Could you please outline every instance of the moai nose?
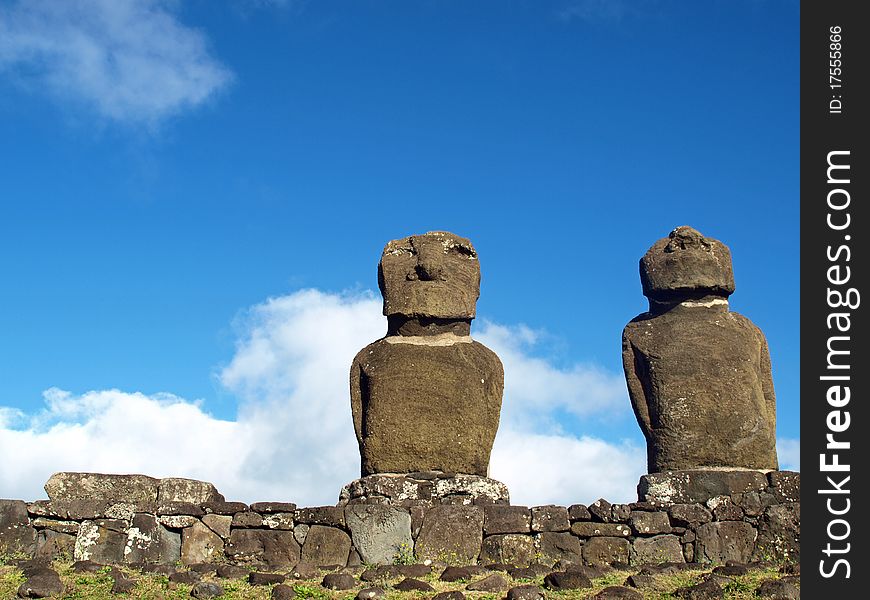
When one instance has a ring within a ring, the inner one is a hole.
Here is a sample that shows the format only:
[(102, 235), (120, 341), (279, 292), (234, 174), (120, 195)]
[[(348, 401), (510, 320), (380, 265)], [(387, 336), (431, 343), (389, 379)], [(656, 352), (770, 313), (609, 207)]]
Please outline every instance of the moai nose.
[(446, 279), (445, 271), (443, 263), (443, 252), (441, 246), (436, 244), (418, 243), (418, 242), (413, 244), (417, 252), (417, 263), (414, 269), (416, 278), (422, 281), (429, 281), (442, 280)]

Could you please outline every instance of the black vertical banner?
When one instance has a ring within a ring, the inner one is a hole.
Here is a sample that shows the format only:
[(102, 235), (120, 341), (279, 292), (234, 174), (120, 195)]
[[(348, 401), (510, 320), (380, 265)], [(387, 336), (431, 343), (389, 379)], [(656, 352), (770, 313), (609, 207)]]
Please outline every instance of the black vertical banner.
[(801, 589), (804, 598), (867, 598), (867, 544), (866, 508), (870, 474), (867, 465), (870, 454), (870, 423), (866, 406), (870, 398), (870, 363), (867, 356), (870, 291), (867, 287), (868, 241), (870, 235), (868, 129), (870, 62), (867, 41), (870, 37), (870, 22), (858, 14), (868, 8), (864, 2), (840, 0), (818, 0), (801, 3), (801, 151), (801, 482)]

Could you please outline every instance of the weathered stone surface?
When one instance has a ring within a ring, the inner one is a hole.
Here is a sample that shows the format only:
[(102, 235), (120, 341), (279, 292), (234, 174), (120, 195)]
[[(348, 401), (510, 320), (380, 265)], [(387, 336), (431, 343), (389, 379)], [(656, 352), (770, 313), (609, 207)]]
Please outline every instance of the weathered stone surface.
[(346, 565), (351, 546), (351, 538), (343, 531), (337, 528), (320, 525), (314, 525), (310, 527), (301, 551), (301, 560), (320, 566), (331, 565)]
[(411, 535), (411, 519), (409, 511), (388, 506), (359, 504), (348, 506), (345, 510), (345, 520), (350, 531), (354, 546), (358, 551), (363, 562), (367, 564), (391, 564), (398, 555), (413, 553), (413, 541)]
[(230, 579), (242, 579), (247, 577), (249, 572), (246, 568), (235, 565), (227, 564), (221, 564), (217, 566), (216, 575), (221, 578)]
[(592, 519), (592, 515), (586, 505), (578, 504), (569, 506), (568, 511), (570, 522), (577, 521), (588, 521)]
[(41, 557), (57, 558), (64, 557), (72, 557), (74, 554), (76, 536), (74, 535), (63, 533), (49, 529), (38, 531), (37, 535), (36, 556)]
[(310, 526), (306, 524), (296, 524), (293, 530), (294, 537), (301, 547), (304, 543), (305, 539), (310, 528)]
[(450, 582), (454, 582), (469, 581), (473, 578), (482, 574), (486, 573), (486, 569), (479, 565), (464, 565), (462, 566), (449, 566), (444, 569), (439, 578), (441, 581)]
[(291, 568), (300, 560), (300, 548), (291, 531), (240, 529), (232, 531), (229, 542), (225, 547), (225, 554), (232, 560), (240, 564), (257, 565), (263, 565), (271, 569)]
[(212, 562), (219, 558), (223, 555), (225, 545), (223, 539), (203, 523), (198, 522), (182, 531), (182, 536), (180, 556), (182, 563), (189, 564)]
[(582, 555), (585, 562), (593, 566), (604, 565), (610, 565), (614, 563), (628, 563), (630, 555), (630, 543), (625, 538), (607, 537), (592, 537), (582, 547)]
[(36, 548), (36, 532), (29, 524), (27, 505), (23, 501), (0, 499), (0, 552), (12, 553), (23, 553), (32, 556)]
[(192, 526), (199, 521), (196, 517), (187, 515), (165, 515), (158, 518), (159, 522), (166, 527), (174, 529), (181, 529)]
[(800, 589), (791, 582), (780, 580), (764, 581), (758, 588), (757, 593), (761, 598), (769, 598), (773, 600), (800, 600)]
[[(402, 336), (391, 336), (376, 342), (361, 350), (354, 360), (351, 372), (352, 407), (362, 458), (362, 474), (432, 470), (486, 476), (492, 446), (498, 426), (503, 386), (503, 372), (501, 362), (491, 350), (467, 337), (448, 340), (449, 344), (435, 345), (391, 340)], [(363, 405), (363, 396), (369, 400)]]
[(548, 589), (556, 591), (562, 591), (586, 588), (592, 586), (591, 580), (580, 572), (576, 571), (563, 571), (561, 572), (553, 572), (547, 575), (544, 579), (544, 586)]
[(614, 522), (628, 523), (631, 515), (632, 509), (629, 504), (613, 504), (611, 507), (612, 518)]
[(263, 526), (269, 529), (286, 530), (292, 530), (294, 523), (294, 513), (276, 512), (263, 514), (262, 521)]
[(773, 558), (794, 561), (800, 561), (800, 503), (786, 503), (768, 507), (758, 523), (758, 536), (754, 552), (752, 556), (754, 560), (768, 560)]
[(53, 596), (60, 596), (65, 590), (64, 586), (57, 572), (45, 567), (28, 577), (26, 581), (18, 588), (17, 595), (23, 598), (45, 598)]
[(292, 586), (285, 584), (279, 584), (272, 588), (271, 595), (271, 600), (292, 600), (298, 596)]
[(169, 576), (170, 582), (192, 586), (203, 578), (199, 573), (192, 571), (184, 571), (182, 572), (176, 572)]
[(81, 522), (74, 549), (74, 559), (79, 560), (90, 560), (103, 564), (121, 564), (124, 560), (127, 536), (124, 532), (125, 527), (123, 523), (114, 523), (107, 520), (89, 521)]
[(671, 520), (677, 526), (696, 528), (699, 524), (707, 523), (713, 519), (712, 513), (705, 507), (698, 504), (675, 504), (668, 509)]
[(295, 519), (297, 522), (309, 525), (322, 525), (341, 528), (346, 527), (345, 512), (343, 507), (337, 506), (322, 506), (320, 507), (310, 507), (298, 509), (295, 514)]
[(744, 563), (749, 561), (754, 547), (757, 534), (756, 530), (748, 523), (732, 521), (704, 523), (696, 530), (695, 559), (702, 562), (724, 563), (730, 560)]
[(244, 512), (237, 513), (233, 516), (232, 523), (232, 528), (260, 528), (264, 527), (263, 516), (255, 512), (246, 511)]
[(248, 573), (248, 583), (252, 586), (263, 586), (283, 583), (286, 578), (283, 574), (277, 573), (272, 573), (256, 572), (257, 571)]
[[(192, 516), (197, 517), (202, 516), (205, 512), (199, 503), (171, 501), (157, 503), (156, 514), (159, 516)], [(153, 512), (146, 510), (140, 510), (136, 512)]]
[(514, 587), (508, 590), (507, 597), (506, 595), (507, 600), (545, 600), (545, 595), (543, 589), (536, 585), (523, 585)]
[(157, 501), (161, 503), (168, 502), (180, 502), (198, 504), (210, 502), (225, 502), (224, 496), (218, 492), (214, 485), (208, 482), (175, 477), (161, 479), (159, 483)]
[(412, 591), (429, 592), (435, 592), (434, 588), (426, 582), (412, 578), (406, 578), (394, 586), (396, 590), (404, 592)]
[(503, 368), (496, 354), (469, 337), (469, 325), (479, 293), (479, 266), (476, 253), (468, 240), (443, 231), (391, 241), (384, 249), (379, 268), (379, 283), (384, 299), (384, 313), (388, 318), (388, 335), (357, 353), (351, 368), (351, 402), (353, 418), (360, 449), (362, 474), (434, 471), (487, 475), (491, 449), (498, 425), (503, 387)]
[(225, 592), (223, 587), (216, 583), (208, 581), (203, 581), (195, 584), (191, 591), (191, 596), (194, 598), (205, 600), (222, 596)]
[(442, 592), (435, 594), (432, 598), (432, 600), (465, 600), (465, 595), (461, 592), (457, 590), (449, 590), (451, 591)]
[(678, 598), (682, 598), (686, 600), (717, 600), (724, 597), (724, 591), (720, 585), (713, 579), (707, 579), (701, 583), (676, 590), (673, 595)]
[(766, 489), (768, 484), (766, 475), (758, 471), (744, 470), (711, 470), (698, 469), (694, 470), (676, 471), (647, 474), (641, 477), (638, 487), (638, 492), (641, 499), (666, 505), (690, 503), (703, 503), (716, 496), (730, 496), (734, 494), (743, 494), (754, 491), (760, 492)]
[(146, 514), (137, 514), (133, 517), (131, 525), (127, 532), (127, 538), (124, 553), (124, 561), (129, 564), (142, 563), (148, 563), (169, 564), (174, 563), (181, 558), (181, 535), (170, 531), (160, 524), (155, 516)]
[(425, 515), (417, 541), (416, 552), (419, 559), (440, 560), (447, 562), (470, 564), (476, 562), (481, 546), (484, 515), (481, 508), (473, 506), (450, 506), (445, 505), (432, 507)]
[(727, 298), (734, 289), (730, 253), (726, 246), (688, 227), (678, 227), (668, 237), (655, 243), (640, 262), (644, 294), (650, 299), (650, 311), (632, 319), (623, 332), (623, 365), (635, 414), (648, 442), (648, 472), (707, 467), (732, 467), (754, 469), (776, 469), (775, 428), (775, 401), (767, 343), (761, 331), (744, 316), (728, 311)]
[(612, 504), (604, 499), (602, 498), (597, 500), (587, 507), (594, 520), (599, 522), (608, 523), (612, 522)]
[(670, 521), (667, 513), (659, 512), (633, 511), (630, 515), (629, 519), (633, 530), (639, 535), (654, 535), (664, 533), (669, 533), (671, 529)]
[(495, 505), (484, 507), (484, 531), (485, 535), (516, 533), (530, 533), (531, 515), (530, 511), (527, 507), (521, 506), (503, 506)]
[(575, 563), (581, 562), (581, 544), (578, 538), (566, 532), (544, 532), (535, 536), (535, 546), (537, 551), (538, 561), (551, 566), (559, 561)]
[(630, 559), (632, 565), (652, 564), (656, 564), (664, 562), (675, 563), (680, 563), (685, 562), (683, 552), (683, 548), (678, 537), (673, 535), (659, 535), (649, 538), (638, 538), (633, 541)]
[(771, 471), (768, 475), (771, 489), (775, 497), (778, 502), (800, 502), (800, 473), (789, 471)]
[(594, 600), (643, 600), (643, 595), (636, 590), (622, 586), (607, 586), (591, 598)]
[(530, 536), (521, 534), (499, 534), (485, 537), (480, 551), (480, 561), (484, 563), (494, 562), (518, 566), (527, 566), (533, 562), (535, 555), (534, 539)]
[(549, 505), (545, 506), (539, 506), (531, 508), (531, 530), (534, 532), (564, 532), (570, 530), (570, 523), (567, 509), (562, 506)]
[(284, 502), (257, 502), (250, 505), (250, 510), (263, 514), (274, 513), (294, 513), (297, 508), (296, 504)]
[(714, 520), (721, 521), (731, 520), (735, 521), (742, 520), (744, 515), (743, 510), (732, 501), (730, 496), (717, 496), (707, 501), (707, 507), (713, 511)]
[(495, 573), (480, 580), (472, 583), (466, 586), (466, 589), (470, 591), (489, 592), (489, 593), (500, 592), (507, 589), (509, 584), (506, 578), (502, 574)]
[(615, 523), (583, 522), (574, 522), (571, 527), (571, 532), (575, 535), (580, 537), (609, 536), (619, 537), (620, 536), (629, 536), (632, 530), (628, 525)]
[(228, 515), (234, 515), (237, 513), (246, 511), (250, 508), (245, 503), (239, 502), (214, 501), (203, 503), (201, 506), (205, 514)]
[[(364, 588), (359, 591), (356, 596), (356, 600), (379, 600), (385, 597), (386, 593), (384, 589), (380, 587), (371, 587), (367, 588)], [(447, 600), (454, 600), (452, 599), (444, 599)], [(437, 597), (437, 594), (433, 599)]]
[(229, 539), (233, 517), (226, 515), (209, 514), (202, 517), (202, 522), (210, 529), (218, 535), (224, 540)]
[(143, 475), (126, 475), (91, 473), (61, 472), (52, 475), (44, 486), (50, 500), (121, 500), (133, 503), (153, 503), (157, 501), (159, 480)]

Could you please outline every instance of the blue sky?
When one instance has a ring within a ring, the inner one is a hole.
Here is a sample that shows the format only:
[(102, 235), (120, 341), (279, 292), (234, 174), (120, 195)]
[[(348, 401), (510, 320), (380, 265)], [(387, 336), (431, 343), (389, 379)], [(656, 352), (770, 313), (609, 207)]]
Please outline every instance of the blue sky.
[[(648, 247), (678, 225), (689, 224), (731, 246), (737, 286), (730, 305), (757, 323), (769, 338), (777, 397), (781, 462), (796, 467), (799, 429), (798, 2), (786, 0), (442, 1), (92, 0), (64, 3), (0, 1), (0, 262), (3, 268), (0, 361), (0, 449), (39, 456), (18, 471), (0, 471), (0, 496), (37, 497), (51, 471), (109, 469), (209, 477), (230, 497), (330, 503), (357, 467), (345, 374), (354, 351), (383, 333), (376, 292), (376, 263), (387, 240), (430, 230), (449, 230), (472, 239), (480, 255), (483, 281), (475, 331), (516, 373), (506, 389), (504, 423), (492, 470), (513, 485), (550, 489), (539, 501), (591, 501), (609, 491), (611, 501), (632, 494), (644, 446), (621, 380), (620, 336), (623, 324), (645, 309), (636, 264)], [(302, 456), (331, 456), (294, 479), (281, 466)], [(617, 465), (623, 476), (609, 488), (588, 483)], [(534, 482), (524, 478), (543, 461), (556, 462)], [(541, 454), (543, 447), (575, 459), (571, 465)], [(209, 447), (213, 461), (179, 457)], [(266, 438), (263, 421), (283, 413)], [(251, 450), (269, 439), (287, 448)], [(246, 473), (227, 474), (236, 456)], [(186, 434), (193, 446), (173, 445)], [(514, 490), (515, 500), (538, 501)]]

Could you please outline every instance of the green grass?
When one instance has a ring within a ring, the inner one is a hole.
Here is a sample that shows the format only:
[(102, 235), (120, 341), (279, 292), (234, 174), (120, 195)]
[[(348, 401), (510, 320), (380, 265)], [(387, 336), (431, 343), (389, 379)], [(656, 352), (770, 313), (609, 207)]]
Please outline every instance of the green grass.
[[(61, 600), (113, 600), (122, 596), (111, 595), (112, 579), (108, 567), (97, 573), (74, 573), (70, 560), (58, 560), (53, 563), (67, 589)], [(122, 568), (127, 575), (137, 580), (137, 585), (129, 595), (123, 597), (138, 600), (186, 600), (190, 598), (191, 586), (171, 583), (166, 576), (137, 572)], [(710, 569), (655, 575), (655, 589), (641, 590), (646, 600), (671, 600), (675, 590), (698, 582)], [(775, 567), (762, 570), (755, 570), (746, 575), (733, 578), (724, 586), (728, 600), (748, 600), (755, 597), (755, 591), (762, 582), (782, 576)], [(287, 580), (287, 584), (292, 586), (301, 600), (353, 600), (358, 590), (375, 584), (362, 582), (354, 590), (334, 591), (321, 588), (319, 579), (305, 580)], [(547, 596), (553, 600), (580, 600), (591, 597), (605, 587), (622, 584), (634, 571), (613, 571), (602, 577), (594, 579), (592, 588), (563, 592), (547, 592)], [(246, 580), (228, 580), (216, 578), (212, 579), (225, 589), (225, 600), (269, 600), (272, 586), (250, 586)], [(16, 598), (17, 589), (25, 581), (21, 571), (10, 564), (0, 563), (0, 600)], [(436, 591), (460, 590), (473, 600), (498, 600), (505, 597), (504, 592), (500, 594), (465, 591), (465, 583), (450, 583), (438, 581), (436, 573), (423, 578), (434, 587)], [(419, 592), (397, 592), (387, 584), (386, 589), (389, 600), (423, 600), (433, 595)], [(513, 581), (511, 585), (533, 584), (542, 585), (543, 577), (530, 580)]]

